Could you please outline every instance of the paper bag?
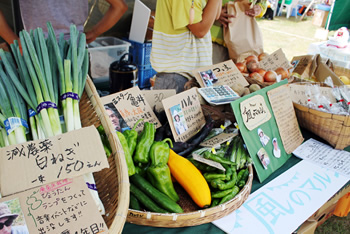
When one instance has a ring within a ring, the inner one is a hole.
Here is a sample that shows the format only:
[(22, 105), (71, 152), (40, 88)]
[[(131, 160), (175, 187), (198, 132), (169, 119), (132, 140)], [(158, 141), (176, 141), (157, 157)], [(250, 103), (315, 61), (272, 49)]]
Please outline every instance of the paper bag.
[(224, 40), (228, 50), (230, 58), (235, 62), (241, 61), (248, 56), (253, 54), (258, 55), (263, 52), (263, 44), (262, 35), (258, 25), (254, 17), (249, 16), (245, 15), (245, 11), (250, 9), (250, 5), (247, 0), (240, 2), (227, 2), (227, 8), (228, 14), (232, 14), (235, 15), (235, 18), (231, 18), (232, 23), (229, 23), (228, 27), (224, 29)]

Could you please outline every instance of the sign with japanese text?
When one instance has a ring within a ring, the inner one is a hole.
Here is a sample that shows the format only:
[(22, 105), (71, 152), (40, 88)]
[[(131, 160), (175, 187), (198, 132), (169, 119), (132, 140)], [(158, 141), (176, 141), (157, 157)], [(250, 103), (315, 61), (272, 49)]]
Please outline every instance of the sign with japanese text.
[(232, 60), (229, 60), (224, 62), (210, 66), (204, 67), (202, 67), (198, 69), (193, 70), (192, 72), (194, 76), (202, 88), (203, 87), (211, 86), (205, 83), (206, 80), (203, 80), (203, 76), (202, 74), (208, 73), (217, 78), (217, 80), (215, 83), (215, 79), (211, 79), (214, 81), (211, 81), (213, 86), (223, 85), (227, 85), (233, 88), (238, 84), (240, 84), (244, 87), (249, 85), (249, 84), (235, 65)]
[(185, 142), (197, 133), (205, 124), (205, 118), (201, 108), (199, 96), (196, 88), (192, 88), (192, 89), (182, 92), (181, 93), (163, 100), (162, 102), (171, 128), (172, 133), (176, 142)]
[(221, 145), (221, 144), (230, 140), (235, 136), (239, 134), (237, 133), (220, 133), (220, 134), (201, 143), (200, 142), (200, 146), (205, 147), (212, 148)]
[(269, 110), (266, 105), (266, 103), (263, 96), (259, 95), (256, 95), (252, 97), (241, 102), (240, 105), (241, 113), (243, 121), (246, 127), (250, 130), (251, 130), (262, 124), (266, 122), (271, 118), (271, 114)]
[(174, 89), (169, 89), (167, 90), (143, 90), (141, 91), (147, 101), (153, 110), (155, 109), (155, 110), (159, 112), (163, 110), (164, 110), (163, 103), (162, 105), (162, 100), (172, 96), (176, 94), (176, 90)]
[(320, 142), (313, 139), (309, 139), (297, 148), (293, 153), (296, 156), (302, 159), (310, 161), (315, 164), (327, 168), (343, 175), (350, 178), (350, 160), (349, 162), (350, 153), (346, 151), (342, 150), (337, 150), (330, 146)]
[(27, 142), (22, 144), (8, 146), (0, 149), (0, 174), (1, 194), (5, 196), (55, 181), (67, 178), (71, 178), (82, 175), (87, 173), (99, 171), (109, 166), (99, 134), (94, 126), (90, 126), (82, 129), (76, 130), (46, 139)]
[[(290, 95), (293, 102), (302, 105), (307, 106), (309, 98), (312, 103), (318, 103), (316, 89), (308, 88), (311, 86), (305, 85), (301, 85), (297, 83), (289, 84), (288, 85), (290, 89)], [(336, 100), (332, 92), (332, 88), (328, 87), (318, 87), (318, 89), (321, 93), (321, 95), (326, 97), (332, 103), (336, 103)], [(309, 95), (306, 94), (309, 93)]]
[(303, 56), (297, 56), (292, 58), (292, 60), (291, 64), (293, 67), (291, 72), (294, 72), (300, 75), (302, 79), (303, 78), (310, 78), (312, 71), (312, 64), (314, 57), (313, 55), (307, 55)]
[(292, 101), (289, 94), (289, 90), (287, 86), (281, 86), (271, 90), (267, 92), (268, 97), (274, 114), (281, 138), (285, 151), (289, 154), (293, 152), (304, 140), (298, 124)]
[(288, 152), (293, 150), (302, 142), (302, 138), (295, 114), (292, 102), (289, 96), (288, 88), (283, 87), (287, 84), (287, 79), (277, 83), (256, 91), (253, 93), (240, 98), (233, 102), (231, 104), (241, 134), (245, 143), (250, 156), (252, 159), (254, 167), (257, 173), (257, 177), (261, 183), (270, 176), (275, 171), (283, 165), (292, 155)]
[(330, 170), (328, 170), (305, 160), (303, 160), (262, 187), (251, 194), (241, 207), (234, 212), (212, 223), (227, 233), (257, 233), (261, 234), (282, 233), (292, 233), (321, 207), (350, 180), (349, 178)]
[(278, 49), (278, 50), (268, 56), (267, 56), (262, 60), (259, 63), (261, 68), (267, 71), (270, 70), (275, 70), (280, 67), (282, 67), (288, 70), (288, 68), (289, 70), (292, 66), (286, 57), (282, 50), (283, 49)]
[(1, 199), (0, 204), (5, 203), (9, 208), (12, 213), (19, 214), (12, 225), (13, 230), (21, 230), (21, 233), (41, 234), (48, 233), (80, 233), (78, 234), (89, 233), (93, 234), (102, 233), (108, 233), (108, 228), (99, 212), (97, 207), (82, 177), (76, 177), (72, 179), (66, 179), (55, 181), (39, 187)]
[[(140, 118), (144, 120), (136, 127), (136, 131), (140, 132), (143, 128), (143, 122), (149, 122), (155, 124), (156, 129), (161, 126), (159, 121), (153, 111), (151, 107), (145, 98), (138, 86), (116, 93), (106, 96), (101, 98), (102, 103), (106, 106), (107, 105), (113, 105), (120, 116), (119, 119), (122, 118), (131, 129), (134, 125)], [(111, 115), (109, 115), (111, 120), (113, 125), (116, 125), (112, 119), (111, 119)]]

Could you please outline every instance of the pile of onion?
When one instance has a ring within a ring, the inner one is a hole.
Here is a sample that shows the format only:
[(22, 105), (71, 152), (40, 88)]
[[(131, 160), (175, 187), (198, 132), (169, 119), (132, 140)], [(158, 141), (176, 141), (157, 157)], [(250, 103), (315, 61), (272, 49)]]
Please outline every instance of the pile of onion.
[(271, 70), (267, 71), (261, 68), (260, 67), (259, 62), (265, 58), (268, 54), (264, 52), (257, 56), (255, 55), (251, 55), (245, 58), (245, 61), (236, 63), (236, 66), (241, 73), (248, 73), (250, 78), (255, 80), (261, 83), (266, 82), (273, 83), (277, 81), (277, 77), (280, 76), (282, 80), (288, 78), (290, 75), (288, 70), (284, 68), (280, 67), (275, 70), (276, 71)]

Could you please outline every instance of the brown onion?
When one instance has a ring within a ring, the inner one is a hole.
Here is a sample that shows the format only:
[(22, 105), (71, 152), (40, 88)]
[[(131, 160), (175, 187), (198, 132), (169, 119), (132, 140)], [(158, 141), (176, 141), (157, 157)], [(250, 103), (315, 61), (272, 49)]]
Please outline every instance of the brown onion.
[(258, 72), (263, 78), (265, 76), (266, 72), (267, 71), (261, 68), (259, 68), (255, 71)]
[(264, 59), (264, 58), (268, 56), (268, 54), (264, 52), (258, 55), (258, 61), (260, 61)]
[(277, 75), (275, 71), (267, 71), (264, 76), (264, 81), (267, 82), (276, 82)]
[(264, 82), (264, 80), (263, 76), (261, 76), (258, 72), (254, 72), (250, 74), (249, 73), (249, 77), (262, 83)]
[(275, 71), (278, 75), (281, 75), (281, 80), (288, 78), (289, 78), (289, 71), (286, 69), (282, 67), (277, 68)]
[(238, 69), (241, 73), (245, 73), (246, 69), (246, 67), (244, 63), (237, 63), (235, 64)]
[(256, 60), (254, 61), (258, 62), (258, 59), (256, 55), (251, 55), (245, 58), (246, 63), (247, 63), (252, 60)]
[(258, 68), (259, 70), (259, 63), (256, 61), (252, 59), (248, 62), (247, 61), (247, 66), (246, 64), (247, 69), (250, 73), (255, 72)]

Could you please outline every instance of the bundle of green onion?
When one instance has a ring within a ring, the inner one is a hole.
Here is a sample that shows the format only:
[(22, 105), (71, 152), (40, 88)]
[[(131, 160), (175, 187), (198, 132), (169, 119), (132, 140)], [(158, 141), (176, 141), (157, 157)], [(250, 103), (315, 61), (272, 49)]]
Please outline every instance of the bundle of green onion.
[[(11, 48), (14, 59), (13, 60), (11, 54), (0, 49), (0, 56), (1, 60), (0, 69), (0, 126), (8, 128), (6, 124), (12, 127), (7, 132), (8, 138), (0, 137), (0, 147), (9, 144), (21, 143), (26, 141), (25, 128), (29, 114), (30, 130), (33, 140), (46, 138), (60, 134), (66, 131), (70, 131), (81, 128), (79, 108), (79, 100), (83, 92), (86, 80), (89, 65), (88, 52), (86, 48), (86, 38), (84, 33), (79, 33), (73, 23), (70, 27), (70, 40), (65, 41), (62, 33), (59, 37), (58, 42), (53, 29), (51, 23), (47, 23), (49, 37), (45, 38), (42, 28), (37, 28), (29, 33), (24, 30), (19, 33), (22, 50), (22, 54), (18, 42), (11, 43)], [(62, 130), (60, 118), (61, 113), (64, 117), (64, 125)], [(19, 126), (20, 130), (13, 127), (14, 126)], [(20, 122), (16, 125), (11, 122)]]

